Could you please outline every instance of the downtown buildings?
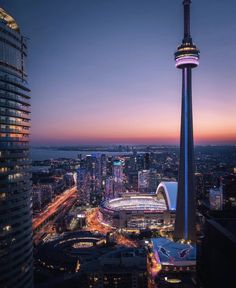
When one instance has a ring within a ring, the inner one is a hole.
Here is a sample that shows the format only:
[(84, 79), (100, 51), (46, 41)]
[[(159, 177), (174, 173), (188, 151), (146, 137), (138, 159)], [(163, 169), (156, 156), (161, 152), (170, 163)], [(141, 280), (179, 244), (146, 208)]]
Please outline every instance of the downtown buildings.
[(16, 288), (19, 287), (32, 287), (32, 248), (32, 231), (31, 192), (29, 146), (30, 108), (30, 98), (27, 80), (26, 60), (27, 56), (27, 46), (26, 39), (22, 35), (19, 27), (13, 18), (0, 7), (0, 137), (0, 233), (0, 287)]

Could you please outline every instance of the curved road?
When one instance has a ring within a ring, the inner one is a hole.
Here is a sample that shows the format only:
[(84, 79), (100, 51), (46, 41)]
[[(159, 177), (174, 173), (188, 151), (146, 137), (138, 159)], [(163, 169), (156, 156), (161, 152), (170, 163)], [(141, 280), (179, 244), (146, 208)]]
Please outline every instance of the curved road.
[(54, 215), (62, 204), (70, 198), (74, 196), (76, 194), (77, 190), (76, 186), (74, 186), (71, 188), (66, 190), (56, 199), (52, 203), (47, 206), (47, 209), (40, 213), (35, 217), (33, 219), (32, 228), (33, 226), (33, 231), (37, 229), (41, 225), (45, 222), (47, 221), (47, 219)]

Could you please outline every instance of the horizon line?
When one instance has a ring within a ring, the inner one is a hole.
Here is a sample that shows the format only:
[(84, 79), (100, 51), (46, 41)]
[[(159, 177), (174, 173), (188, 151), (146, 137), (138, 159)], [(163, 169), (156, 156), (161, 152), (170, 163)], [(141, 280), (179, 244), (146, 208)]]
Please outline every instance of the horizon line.
[[(69, 147), (73, 148), (80, 147), (94, 147), (99, 146), (103, 147), (110, 146), (130, 146), (128, 147), (137, 146), (147, 146), (166, 147), (178, 147), (181, 145), (179, 144), (159, 144), (151, 143), (153, 144), (145, 143), (128, 143), (130, 144), (122, 143), (94, 143), (74, 144), (63, 144), (55, 143), (51, 144), (47, 143), (44, 143), (40, 144), (35, 144), (31, 145), (31, 148), (39, 148), (44, 147), (42, 148), (51, 147)], [(225, 146), (232, 147), (236, 146), (236, 143), (205, 143), (201, 144), (195, 144), (194, 147), (210, 147), (208, 146), (220, 147)]]

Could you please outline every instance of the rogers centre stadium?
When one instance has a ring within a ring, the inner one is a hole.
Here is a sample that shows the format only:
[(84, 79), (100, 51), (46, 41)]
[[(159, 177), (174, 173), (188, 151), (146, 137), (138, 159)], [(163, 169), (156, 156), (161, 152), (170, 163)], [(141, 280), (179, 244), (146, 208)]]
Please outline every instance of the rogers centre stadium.
[(116, 228), (139, 229), (156, 228), (160, 227), (164, 224), (174, 224), (176, 206), (177, 190), (177, 182), (161, 182), (157, 188), (156, 193), (152, 194), (126, 193), (123, 197), (111, 199), (106, 200), (102, 202), (99, 208), (99, 217), (102, 222)]

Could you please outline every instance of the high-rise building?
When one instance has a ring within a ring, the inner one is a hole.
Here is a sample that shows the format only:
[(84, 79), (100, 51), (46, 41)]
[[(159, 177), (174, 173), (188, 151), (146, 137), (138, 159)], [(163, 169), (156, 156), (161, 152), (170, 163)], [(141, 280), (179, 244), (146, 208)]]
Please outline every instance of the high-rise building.
[(0, 8), (0, 173), (0, 261), (0, 287), (19, 287), (23, 288), (32, 287), (33, 280), (32, 275), (32, 213), (29, 146), (30, 106), (30, 98), (27, 80), (26, 62), (27, 54), (27, 47), (26, 38), (22, 36), (18, 25), (14, 19), (7, 12)]
[(115, 160), (113, 163), (113, 170), (114, 188), (114, 197), (118, 197), (122, 195), (124, 191), (125, 187), (124, 186), (123, 179), (124, 181), (123, 167), (122, 162), (119, 160)]
[(143, 170), (138, 172), (138, 191), (142, 193), (146, 193), (148, 192), (149, 184), (149, 170)]
[(107, 158), (105, 154), (102, 154), (101, 157), (101, 175), (103, 178), (106, 177), (107, 173)]
[(150, 154), (149, 153), (145, 153), (144, 158), (144, 170), (149, 170), (150, 168)]
[(122, 162), (119, 160), (115, 160), (113, 163), (113, 175), (115, 179), (116, 180), (120, 179), (123, 180), (123, 169)]
[(230, 174), (223, 177), (221, 177), (221, 181), (223, 190), (223, 206), (224, 210), (226, 210), (231, 211), (235, 213), (236, 211), (236, 177), (234, 174)]
[(78, 203), (81, 205), (89, 205), (90, 203), (91, 185), (91, 178), (89, 172), (84, 168), (79, 168), (77, 171), (77, 181), (78, 199)]
[(214, 188), (210, 189), (209, 195), (209, 199), (210, 209), (213, 210), (221, 211), (223, 208), (223, 194), (222, 187), (218, 188)]
[(107, 168), (107, 158), (105, 154), (102, 154), (100, 158), (100, 175), (99, 179), (101, 187), (101, 190), (104, 196), (105, 193), (104, 193), (106, 189), (106, 184)]
[(235, 268), (236, 246), (236, 222), (235, 218), (215, 218), (206, 220), (204, 227), (204, 236), (201, 241), (201, 246), (198, 246), (198, 263), (197, 268), (198, 278), (198, 283), (197, 287), (202, 287), (206, 288), (211, 287), (217, 288), (224, 287), (235, 287)]
[(178, 190), (177, 203), (175, 227), (174, 235), (175, 239), (183, 239), (195, 241), (196, 235), (195, 214), (195, 197), (194, 174), (194, 153), (193, 134), (192, 111), (192, 69), (199, 65), (199, 51), (193, 43), (190, 33), (190, 8), (191, 0), (183, 0), (184, 12), (184, 37), (182, 43), (178, 48), (175, 54), (176, 67), (182, 70), (182, 100), (181, 123), (180, 148), (180, 158), (179, 171)]
[(89, 199), (87, 203), (87, 204), (96, 205), (100, 202), (101, 198), (101, 170), (101, 159), (95, 154), (91, 155), (86, 155), (85, 159), (82, 160), (80, 165), (82, 169), (85, 169), (86, 173), (86, 187), (91, 186), (90, 187), (89, 190), (86, 188), (87, 192), (87, 196), (90, 195), (87, 199)]
[(111, 177), (107, 177), (105, 181), (105, 186), (104, 199), (110, 199), (114, 197), (114, 181), (113, 177), (109, 176)]
[(128, 183), (126, 183), (126, 187), (128, 187), (128, 190), (131, 191), (138, 191), (138, 171), (131, 171), (128, 173), (127, 174)]
[(156, 170), (152, 169), (148, 170), (143, 170), (138, 172), (138, 191), (141, 193), (148, 193), (155, 192), (157, 187), (157, 175)]

